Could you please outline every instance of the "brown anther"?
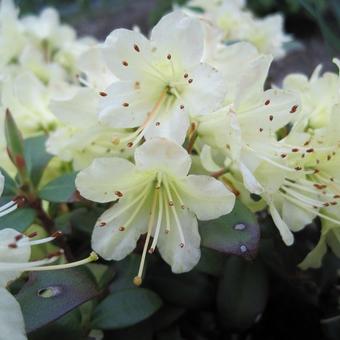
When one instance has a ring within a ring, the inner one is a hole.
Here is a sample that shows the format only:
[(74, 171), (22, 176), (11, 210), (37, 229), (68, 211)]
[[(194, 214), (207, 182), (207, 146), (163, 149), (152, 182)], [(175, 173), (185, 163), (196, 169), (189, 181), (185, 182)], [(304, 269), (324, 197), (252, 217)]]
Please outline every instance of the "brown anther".
[(18, 234), (17, 236), (16, 234), (15, 241), (18, 241), (22, 239), (23, 237), (23, 235), (22, 234)]
[(185, 79), (188, 78), (188, 73), (185, 73), (184, 76)]
[(171, 54), (168, 54), (167, 57), (168, 60), (171, 60)]
[(121, 231), (125, 231), (125, 227), (123, 226), (121, 226), (121, 228), (120, 226), (118, 230)]
[(293, 105), (290, 111), (290, 113), (295, 113), (298, 107), (298, 105), (294, 105), (294, 107)]
[(184, 110), (182, 109), (184, 109), (184, 105), (180, 105), (180, 109)]
[(119, 197), (119, 198), (123, 197), (123, 193), (120, 191), (115, 191), (115, 195)]
[(193, 81), (193, 79), (189, 79), (188, 82), (190, 85)]
[(121, 105), (123, 105), (123, 107), (128, 107), (129, 105), (129, 103), (125, 102)]
[(302, 168), (298, 166), (299, 167), (295, 167), (295, 170), (299, 171), (303, 169)]
[(156, 126), (160, 126), (160, 122), (158, 120), (155, 124)]
[(337, 202), (333, 201), (329, 203), (334, 206), (335, 205), (337, 205)]
[(316, 174), (320, 172), (320, 170), (318, 169), (314, 169), (314, 174)]
[(185, 209), (185, 206), (183, 205), (180, 206), (182, 207), (180, 208)]
[(166, 228), (168, 229), (165, 229), (165, 234), (169, 234), (170, 230), (171, 229)]
[(340, 197), (340, 195), (338, 194), (337, 194), (332, 197), (335, 199), (339, 199)]
[(133, 281), (134, 285), (138, 287), (141, 286), (142, 282), (142, 278), (138, 276), (137, 276), (135, 277), (134, 277)]
[(332, 176), (330, 179), (331, 182), (334, 182), (334, 178)]
[(288, 155), (286, 154), (282, 154), (280, 155), (282, 159), (283, 158), (284, 158)]
[(270, 100), (266, 100), (264, 104), (267, 105), (271, 104), (270, 103)]
[(51, 237), (58, 238), (64, 235), (63, 234), (61, 231), (57, 231), (55, 232), (51, 235)]
[(104, 227), (108, 224), (105, 222), (100, 222), (99, 225), (99, 227)]
[(29, 238), (33, 238), (37, 236), (39, 234), (37, 232), (33, 232), (28, 235), (26, 236)]
[(16, 243), (11, 243), (7, 245), (9, 246), (8, 247), (12, 249), (16, 249), (18, 247)]
[(305, 154), (303, 153), (301, 156), (301, 158), (305, 158)]
[(131, 148), (133, 146), (133, 142), (128, 142), (127, 145), (127, 147)]
[(182, 248), (184, 247), (184, 243), (180, 243), (179, 247), (180, 245), (180, 248)]
[(263, 130), (263, 128), (259, 128), (259, 131), (262, 132)]
[(273, 115), (270, 115), (269, 118), (270, 121), (273, 121), (273, 117), (274, 119)]
[(138, 81), (137, 80), (134, 84), (134, 89), (136, 89), (136, 90), (140, 89), (140, 82)]
[(331, 155), (328, 155), (327, 158), (328, 161), (331, 160)]
[(24, 206), (26, 202), (26, 198), (22, 196), (18, 196), (13, 199), (13, 200), (17, 205), (18, 209), (19, 208), (25, 207)]
[(100, 96), (103, 96), (104, 97), (108, 95), (106, 92), (101, 91), (100, 93), (99, 91)]
[(174, 202), (172, 201), (170, 201), (168, 202), (169, 206), (174, 206)]
[(331, 205), (327, 202), (322, 205), (325, 207), (329, 207)]
[(140, 49), (138, 45), (136, 44), (134, 44), (134, 50), (138, 52), (140, 52)]
[(122, 61), (122, 63), (126, 68), (128, 66), (128, 62), (126, 61)]
[(314, 152), (314, 149), (312, 148), (310, 148), (305, 151), (308, 153), (310, 153)]
[(304, 146), (308, 146), (310, 143), (310, 141), (306, 141), (304, 144)]
[(327, 189), (327, 185), (320, 184), (316, 183), (313, 184), (313, 185), (316, 189), (321, 190), (325, 189), (326, 187)]
[(300, 150), (298, 148), (294, 148), (290, 151), (294, 152), (298, 152)]

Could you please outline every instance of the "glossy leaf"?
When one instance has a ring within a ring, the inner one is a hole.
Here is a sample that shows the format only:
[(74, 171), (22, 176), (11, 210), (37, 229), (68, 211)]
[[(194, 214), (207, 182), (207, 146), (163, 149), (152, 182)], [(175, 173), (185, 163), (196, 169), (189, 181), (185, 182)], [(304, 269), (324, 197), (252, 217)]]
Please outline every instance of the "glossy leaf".
[(0, 172), (1, 172), (5, 179), (5, 183), (3, 193), (4, 196), (15, 196), (17, 193), (17, 185), (15, 181), (10, 176), (3, 168), (0, 168)]
[(92, 322), (92, 327), (102, 329), (118, 329), (132, 326), (148, 318), (156, 312), (162, 306), (162, 302), (157, 294), (147, 289), (141, 288), (131, 288), (129, 289), (125, 289), (114, 293), (105, 298), (96, 308), (94, 314), (94, 318)]
[(21, 306), (26, 325), (26, 329), (28, 333), (38, 329), (43, 326), (59, 318), (68, 312), (97, 295), (96, 284), (86, 268), (79, 267), (70, 269), (31, 273), (28, 281), (24, 286), (16, 297)]
[(266, 273), (262, 263), (256, 261), (254, 262), (246, 261), (242, 258), (233, 256), (229, 258), (225, 265), (223, 278), (220, 281), (217, 294), (217, 306), (220, 319), (225, 328), (229, 329), (244, 330), (254, 324), (261, 315), (266, 305), (268, 293), (268, 285)]
[(236, 201), (235, 207), (230, 214), (223, 216), (216, 220), (203, 222), (200, 223), (200, 232), (203, 246), (225, 253), (239, 255), (247, 257), (252, 257), (256, 254), (260, 237), (260, 229), (254, 214), (239, 201)]
[(55, 179), (50, 182), (40, 190), (39, 195), (40, 198), (47, 201), (60, 203), (61, 202), (70, 202), (74, 201), (75, 196), (76, 192), (75, 181), (76, 173), (71, 173), (62, 176)]
[(24, 146), (22, 136), (20, 132), (12, 115), (9, 110), (6, 110), (5, 129), (5, 133), (8, 153), (11, 160), (16, 167), (20, 174), (26, 172), (26, 166), (24, 156)]
[(33, 184), (36, 186), (38, 185), (41, 178), (46, 167), (52, 156), (46, 152), (46, 148), (45, 145), (47, 137), (43, 135), (41, 136), (34, 137), (24, 140), (25, 152), (25, 158), (28, 172)]
[(34, 221), (36, 216), (36, 213), (34, 209), (28, 208), (20, 208), (9, 214), (4, 216), (0, 219), (0, 229), (11, 228), (15, 229), (20, 232), (24, 232)]

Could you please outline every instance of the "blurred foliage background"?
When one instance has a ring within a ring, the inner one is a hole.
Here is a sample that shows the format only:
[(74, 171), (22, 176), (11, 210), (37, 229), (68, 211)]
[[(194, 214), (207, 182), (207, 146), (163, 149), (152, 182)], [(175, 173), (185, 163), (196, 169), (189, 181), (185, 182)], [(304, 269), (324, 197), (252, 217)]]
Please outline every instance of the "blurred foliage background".
[[(273, 63), (270, 76), (275, 84), (280, 85), (284, 77), (290, 72), (300, 72), (310, 75), (316, 66), (322, 62), (325, 70), (337, 71), (331, 59), (340, 56), (340, 0), (247, 0), (247, 6), (259, 17), (278, 12), (283, 13), (285, 17), (285, 30), (296, 38), (299, 43), (292, 45), (293, 51), (282, 61)], [(120, 27), (132, 28), (137, 25), (145, 34), (158, 21), (161, 16), (172, 9), (175, 4), (182, 5), (188, 0), (78, 0), (74, 1), (60, 0), (16, 0), (23, 15), (32, 12), (37, 13), (45, 6), (55, 6), (61, 14), (62, 19), (75, 27), (80, 35), (91, 35), (103, 40), (113, 29)]]
[[(293, 33), (298, 37), (303, 37), (307, 35), (321, 33), (329, 47), (340, 53), (340, 0), (248, 0), (248, 7), (259, 16), (263, 16), (270, 13), (279, 12), (284, 13), (287, 21), (286, 26), (287, 31)], [(113, 14), (132, 6), (144, 13), (147, 12), (148, 25), (154, 25), (162, 15), (170, 10), (174, 4), (183, 4), (188, 0), (78, 0), (74, 1), (62, 0), (17, 0), (16, 3), (20, 6), (22, 13), (36, 12), (46, 6), (56, 6), (61, 13), (63, 18), (68, 21), (76, 21), (84, 17), (88, 17), (102, 13), (109, 13)], [(127, 25), (139, 24), (131, 21), (134, 16), (130, 11), (125, 17)], [(142, 25), (144, 29), (148, 27)]]

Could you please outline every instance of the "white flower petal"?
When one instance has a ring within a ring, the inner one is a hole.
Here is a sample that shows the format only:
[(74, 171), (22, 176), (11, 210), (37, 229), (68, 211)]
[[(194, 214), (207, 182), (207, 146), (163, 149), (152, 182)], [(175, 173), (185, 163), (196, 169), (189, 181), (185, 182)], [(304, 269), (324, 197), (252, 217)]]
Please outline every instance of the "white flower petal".
[(97, 123), (97, 118), (96, 113), (99, 100), (99, 94), (92, 89), (83, 87), (71, 92), (69, 97), (61, 100), (51, 100), (49, 107), (50, 109), (56, 116), (59, 119), (63, 122), (77, 128), (86, 128), (93, 124)]
[[(135, 205), (131, 207), (122, 213), (126, 206), (130, 204), (135, 197), (132, 194), (127, 197), (122, 199), (100, 217), (93, 231), (92, 238), (92, 248), (102, 257), (107, 260), (114, 260), (118, 261), (122, 259), (134, 250), (137, 242), (141, 234), (145, 233), (147, 230), (150, 208), (150, 202), (147, 201), (135, 216), (132, 224), (127, 226), (126, 223), (134, 213)], [(123, 226), (124, 230), (120, 230)], [(105, 222), (105, 226), (100, 226), (104, 224)]]
[(149, 87), (147, 90), (135, 90), (135, 82), (125, 81), (120, 81), (112, 84), (106, 91), (107, 95), (100, 100), (100, 107), (99, 116), (100, 120), (108, 124), (112, 127), (119, 128), (131, 128), (139, 126), (145, 121), (148, 113), (152, 108), (153, 103), (157, 102), (157, 99), (153, 100), (152, 96), (153, 92)]
[(293, 234), (286, 223), (284, 222), (276, 208), (273, 203), (269, 203), (269, 210), (275, 224), (279, 231), (281, 236), (284, 243), (288, 246), (292, 245), (294, 242), (294, 238)]
[(286, 200), (283, 201), (282, 212), (282, 218), (292, 231), (296, 232), (301, 230), (306, 226), (311, 223), (316, 216), (317, 214), (305, 210)]
[(147, 140), (156, 137), (162, 137), (173, 141), (180, 145), (182, 145), (184, 141), (190, 124), (188, 115), (181, 110), (180, 107), (174, 106), (169, 112), (165, 112), (157, 117), (145, 130), (145, 134), (144, 135)]
[(99, 158), (94, 160), (90, 166), (79, 173), (76, 178), (76, 186), (82, 196), (90, 200), (102, 203), (113, 201), (119, 198), (119, 193), (117, 196), (117, 192), (121, 192), (124, 196), (124, 189), (134, 186), (138, 182), (139, 178), (136, 174), (136, 167), (130, 162), (121, 158)]
[(222, 166), (217, 164), (213, 158), (212, 152), (212, 148), (210, 146), (206, 145), (205, 144), (202, 148), (200, 155), (200, 159), (203, 167), (208, 171), (213, 173), (214, 172), (220, 171), (222, 168)]
[(116, 29), (106, 38), (103, 53), (106, 64), (114, 75), (123, 80), (132, 80), (139, 81), (145, 76), (145, 72), (153, 72), (153, 69), (148, 65), (152, 57), (151, 46), (150, 42), (141, 34), (135, 31), (124, 29)]
[(181, 96), (184, 102), (184, 105), (189, 107), (191, 117), (192, 116), (197, 116), (203, 114), (207, 114), (212, 112), (219, 108), (225, 97), (227, 89), (223, 76), (217, 70), (206, 64), (201, 63), (196, 67), (188, 72), (189, 77), (193, 82), (187, 86)]
[(322, 260), (324, 256), (327, 252), (327, 249), (326, 236), (321, 236), (321, 237), (318, 243), (313, 250), (309, 253), (299, 265), (301, 269), (305, 270), (309, 268), (320, 268), (322, 264)]
[(26, 242), (27, 237), (24, 236), (21, 240), (21, 245), (16, 248), (10, 248), (9, 245), (15, 243), (15, 238), (22, 234), (17, 231), (13, 229), (8, 228), (0, 230), (0, 286), (5, 287), (9, 282), (14, 280), (21, 275), (21, 271), (1, 271), (1, 263), (25, 263), (29, 261), (31, 254), (31, 248), (28, 242)]
[(252, 172), (248, 169), (244, 163), (240, 162), (238, 163), (239, 167), (239, 168), (242, 174), (244, 184), (247, 189), (252, 193), (260, 195), (262, 193), (263, 193), (264, 188), (263, 187), (257, 180)]
[(231, 212), (235, 203), (235, 195), (226, 188), (223, 183), (212, 177), (201, 175), (190, 175), (179, 184), (179, 191), (185, 205), (196, 215), (199, 220), (208, 220), (215, 219), (223, 215), (225, 215)]
[(14, 340), (26, 340), (27, 338), (25, 334), (25, 325), (20, 306), (15, 297), (10, 294), (5, 288), (0, 288), (0, 319), (1, 339), (5, 340), (9, 339)]
[(191, 166), (191, 159), (185, 149), (179, 145), (163, 138), (153, 138), (142, 145), (135, 150), (135, 161), (137, 168), (144, 170), (158, 169), (167, 173), (169, 173), (177, 177), (183, 177), (187, 175)]
[(162, 257), (171, 267), (172, 271), (175, 273), (181, 273), (189, 271), (197, 264), (200, 258), (200, 237), (198, 230), (197, 220), (191, 212), (187, 210), (177, 209), (178, 215), (183, 231), (185, 242), (185, 246), (181, 248), (180, 245), (182, 241), (181, 240), (176, 223), (173, 217), (171, 219), (171, 226), (170, 231), (167, 235), (164, 231), (160, 234), (157, 246)]
[(204, 44), (204, 32), (199, 20), (192, 17), (189, 17), (180, 11), (175, 11), (164, 16), (153, 29), (151, 33), (151, 41), (154, 42), (157, 49), (158, 54), (164, 54), (164, 56), (171, 54), (175, 60), (179, 60), (183, 67), (189, 67), (200, 62), (203, 56)]
[(268, 134), (272, 135), (279, 129), (291, 122), (298, 111), (300, 107), (300, 100), (298, 96), (292, 92), (275, 89), (271, 89), (266, 91), (258, 97), (256, 104), (246, 112), (242, 112), (242, 119), (244, 122), (242, 131), (244, 136), (248, 138), (256, 138), (257, 135), (259, 139), (268, 137)]
[(239, 82), (238, 87), (238, 92), (235, 99), (235, 104), (236, 110), (244, 110), (248, 109), (251, 104), (257, 101), (258, 97), (262, 94), (265, 81), (268, 75), (269, 68), (272, 61), (272, 57), (268, 55), (262, 55), (257, 58), (246, 65), (244, 70), (242, 70), (242, 76)]

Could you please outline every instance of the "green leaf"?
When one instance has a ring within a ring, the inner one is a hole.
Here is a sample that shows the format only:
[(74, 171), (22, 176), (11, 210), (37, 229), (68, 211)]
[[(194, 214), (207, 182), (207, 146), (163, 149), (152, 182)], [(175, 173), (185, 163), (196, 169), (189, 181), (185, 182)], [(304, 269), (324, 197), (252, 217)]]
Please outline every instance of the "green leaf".
[(34, 137), (24, 140), (25, 158), (28, 172), (33, 184), (36, 186), (38, 186), (44, 171), (48, 163), (52, 157), (52, 155), (48, 154), (46, 150), (45, 144), (47, 137), (43, 135)]
[(24, 156), (24, 148), (22, 136), (18, 128), (12, 115), (8, 109), (6, 110), (5, 127), (5, 133), (8, 153), (11, 160), (21, 174), (26, 172), (26, 166)]
[(4, 177), (5, 178), (5, 182), (3, 194), (5, 196), (15, 196), (17, 193), (17, 185), (16, 183), (4, 169), (0, 167), (0, 171)]
[(15, 229), (20, 232), (24, 232), (34, 221), (36, 216), (36, 213), (34, 209), (28, 208), (19, 208), (13, 212), (4, 216), (0, 219), (0, 229), (11, 228)]
[(260, 236), (260, 229), (256, 217), (247, 207), (237, 200), (234, 209), (230, 214), (223, 216), (216, 220), (204, 222), (200, 222), (200, 232), (203, 246), (209, 248), (225, 253), (239, 255), (247, 257), (253, 257), (257, 252)]
[(195, 268), (197, 270), (203, 273), (218, 277), (222, 275), (225, 261), (227, 257), (228, 256), (224, 254), (211, 249), (202, 247), (201, 252), (201, 257), (199, 262)]
[(102, 329), (120, 329), (134, 325), (148, 318), (156, 312), (162, 306), (162, 302), (158, 295), (148, 289), (140, 288), (130, 288), (113, 293), (104, 299), (96, 308), (94, 314), (94, 318), (92, 322), (92, 327)]
[(241, 330), (246, 329), (255, 323), (258, 317), (260, 317), (266, 305), (268, 294), (268, 284), (265, 270), (260, 261), (250, 262), (238, 257), (233, 256), (227, 260), (224, 270), (224, 275), (219, 284), (217, 295), (217, 306), (220, 319), (223, 325), (228, 329)]
[(96, 284), (93, 280), (92, 275), (83, 267), (79, 267), (70, 269), (31, 273), (28, 281), (24, 286), (16, 297), (21, 306), (25, 322), (27, 332), (29, 333), (53, 321), (58, 319), (65, 314), (97, 295)]
[(75, 184), (75, 180), (77, 173), (71, 173), (62, 176), (55, 179), (50, 182), (40, 190), (39, 195), (40, 198), (47, 201), (59, 203), (64, 202), (70, 202), (74, 201), (76, 190)]
[(181, 274), (176, 274), (172, 273), (168, 265), (161, 263), (160, 262), (159, 267), (155, 266), (148, 268), (147, 273), (144, 279), (145, 285), (152, 288), (163, 300), (173, 305), (180, 307), (194, 309), (205, 308), (214, 302), (215, 294), (215, 287), (213, 281), (210, 277), (195, 270)]

